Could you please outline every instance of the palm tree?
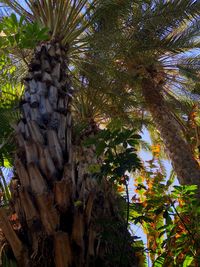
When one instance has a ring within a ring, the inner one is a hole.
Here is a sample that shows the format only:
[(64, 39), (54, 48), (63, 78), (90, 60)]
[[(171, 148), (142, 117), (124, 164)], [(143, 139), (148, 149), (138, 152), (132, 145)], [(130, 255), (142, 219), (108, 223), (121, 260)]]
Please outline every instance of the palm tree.
[[(99, 185), (89, 172), (88, 166), (96, 164), (98, 160), (96, 156), (94, 147), (88, 148), (82, 147), (79, 141), (72, 139), (72, 122), (71, 105), (73, 92), (69, 75), (69, 57), (75, 60), (85, 43), (82, 37), (88, 24), (84, 10), (90, 5), (88, 0), (72, 0), (26, 1), (26, 8), (21, 5), (19, 1), (6, 1), (0, 1), (15, 11), (21, 18), (18, 22), (16, 16), (12, 15), (7, 26), (14, 24), (16, 32), (10, 34), (7, 28), (3, 29), (3, 49), (7, 44), (12, 45), (8, 52), (13, 56), (21, 56), (28, 68), (28, 72), (23, 80), (24, 92), (20, 105), (22, 114), (15, 128), (15, 134), (17, 145), (14, 164), (16, 176), (12, 179), (10, 188), (12, 193), (11, 208), (12, 213), (20, 223), (18, 228), (14, 230), (8, 218), (8, 210), (0, 209), (1, 220), (0, 225), (20, 267), (47, 266), (65, 267), (72, 266), (118, 266), (137, 266), (137, 259), (131, 247), (132, 240), (128, 232), (126, 223), (120, 215), (117, 203), (118, 197), (108, 182), (104, 178)], [(97, 130), (96, 125), (90, 124), (80, 138), (85, 139), (89, 134), (94, 135)], [(126, 235), (126, 244), (122, 246), (118, 241), (118, 236), (123, 239)], [(31, 40), (30, 29), (33, 35), (39, 33), (37, 41)], [(104, 239), (102, 235), (109, 235), (113, 238)], [(30, 39), (23, 37), (24, 31), (28, 34)], [(126, 261), (123, 257), (122, 251), (126, 254)], [(27, 31), (23, 29), (28, 25)]]
[(182, 73), (191, 73), (198, 80), (199, 63), (199, 59), (196, 48), (199, 48), (199, 23), (200, 5), (199, 1), (184, 0), (164, 1), (120, 1), (121, 9), (121, 13), (118, 9), (118, 23), (114, 24), (113, 33), (109, 26), (113, 21), (115, 1), (110, 0), (100, 6), (99, 16), (102, 21), (102, 32), (97, 34), (94, 42), (97, 48), (106, 38), (111, 39), (106, 48), (110, 50), (110, 55), (107, 51), (105, 58), (109, 58), (109, 64), (113, 64), (120, 76), (126, 75), (127, 80), (126, 85), (129, 84), (129, 91), (132, 87), (132, 93), (138, 95), (143, 101), (143, 109), (150, 112), (156, 127), (159, 131), (164, 142), (180, 183), (181, 184), (197, 184), (200, 190), (200, 173), (199, 166), (192, 154), (190, 146), (186, 140), (182, 126), (185, 123), (180, 121), (168, 104), (169, 100), (174, 103), (176, 108), (179, 101), (179, 96), (183, 96), (185, 92), (191, 97), (190, 89), (187, 85), (187, 77)]

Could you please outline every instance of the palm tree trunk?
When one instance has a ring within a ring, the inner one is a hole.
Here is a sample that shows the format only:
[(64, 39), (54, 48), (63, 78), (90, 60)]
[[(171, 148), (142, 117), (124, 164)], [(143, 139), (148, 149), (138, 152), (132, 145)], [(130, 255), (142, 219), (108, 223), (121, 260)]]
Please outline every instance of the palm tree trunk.
[[(14, 230), (4, 209), (0, 209), (1, 220), (0, 225), (11, 247), (20, 267), (33, 267), (38, 266), (55, 267), (76, 267), (103, 266), (112, 267), (117, 266), (112, 257), (120, 255), (121, 248), (120, 241), (116, 242), (117, 237), (123, 238), (125, 232), (128, 237), (126, 246), (123, 252), (127, 256), (128, 262), (124, 261), (126, 265), (119, 265), (130, 267), (137, 266), (137, 259), (131, 248), (131, 239), (124, 221), (119, 214), (117, 202), (118, 198), (110, 185), (104, 179), (99, 185), (88, 171), (88, 165), (97, 163), (94, 148), (83, 148), (72, 145), (72, 124), (70, 108), (71, 97), (70, 80), (66, 72), (67, 59), (63, 56), (67, 54), (58, 43), (46, 43), (37, 47), (27, 75), (24, 82), (25, 86), (24, 97), (21, 104), (22, 116), (16, 128), (17, 150), (15, 160), (15, 176), (11, 183), (12, 203), (12, 212), (18, 215), (21, 227)], [(106, 230), (111, 238), (105, 241), (103, 234)], [(113, 225), (109, 229), (108, 225)]]
[(145, 101), (154, 121), (157, 128), (158, 129), (166, 147), (173, 166), (179, 180), (180, 184), (185, 185), (189, 185), (194, 184), (198, 185), (198, 189), (200, 190), (200, 168), (193, 156), (189, 145), (186, 141), (184, 137), (180, 127), (172, 114), (166, 105), (160, 90), (159, 86), (155, 85), (153, 80), (148, 79), (144, 79), (142, 86), (142, 91)]
[[(58, 43), (48, 43), (37, 46), (34, 57), (30, 64), (28, 74), (25, 79), (24, 83), (25, 87), (24, 97), (21, 104), (22, 112), (22, 118), (17, 125), (16, 134), (17, 143), (18, 147), (15, 160), (16, 179), (12, 181), (11, 188), (13, 199), (14, 210), (18, 215), (20, 220), (25, 241), (23, 245), (27, 250), (26, 260), (20, 258), (16, 256), (20, 266), (34, 266), (39, 263), (42, 266), (51, 266), (53, 263), (53, 258), (47, 255), (49, 250), (54, 249), (56, 266), (70, 266), (72, 259), (69, 234), (59, 227), (61, 218), (60, 211), (66, 212), (67, 207), (71, 204), (71, 196), (74, 189), (72, 158), (71, 131), (71, 119), (70, 104), (71, 96), (69, 91), (70, 81), (66, 73), (66, 59), (64, 56), (66, 53)], [(66, 227), (71, 227), (71, 222), (66, 221)], [(65, 248), (69, 251), (63, 256), (62, 252)], [(24, 252), (20, 257), (24, 258)]]

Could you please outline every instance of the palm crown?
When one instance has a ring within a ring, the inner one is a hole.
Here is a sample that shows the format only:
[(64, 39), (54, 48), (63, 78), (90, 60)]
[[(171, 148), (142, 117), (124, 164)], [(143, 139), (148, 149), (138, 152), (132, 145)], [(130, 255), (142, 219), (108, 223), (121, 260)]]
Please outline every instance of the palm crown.
[[(107, 15), (114, 13), (114, 9), (117, 4), (113, 1), (103, 2), (99, 12), (99, 21), (101, 21), (101, 30), (96, 34), (95, 47), (99, 46), (106, 51), (104, 55), (107, 62), (115, 68), (115, 73), (119, 73), (117, 83), (120, 77), (126, 77), (126, 87), (135, 95), (143, 99), (144, 103), (143, 109), (149, 110), (158, 129), (166, 145), (171, 159), (178, 176), (181, 183), (199, 183), (199, 166), (194, 160), (189, 146), (185, 140), (182, 128), (183, 124), (170, 107), (169, 102), (174, 103), (176, 108), (178, 101), (181, 108), (181, 100), (185, 92), (190, 92), (191, 88), (188, 84), (188, 77), (195, 78), (198, 82), (199, 58), (197, 51), (199, 45), (199, 23), (200, 5), (198, 1), (188, 1), (121, 1), (119, 7), (121, 6), (121, 13), (118, 9), (117, 16), (117, 23), (113, 24), (113, 20)], [(110, 36), (113, 36), (113, 42), (106, 42), (105, 48), (102, 44), (102, 40), (111, 40)], [(110, 25), (114, 26), (112, 31)], [(185, 160), (188, 166), (184, 165)], [(189, 172), (192, 167), (193, 172)]]

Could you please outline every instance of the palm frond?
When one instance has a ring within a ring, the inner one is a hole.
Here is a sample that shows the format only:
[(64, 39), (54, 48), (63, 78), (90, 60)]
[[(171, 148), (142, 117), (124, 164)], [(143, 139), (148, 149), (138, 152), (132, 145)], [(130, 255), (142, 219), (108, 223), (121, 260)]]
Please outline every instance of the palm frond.
[(25, 16), (28, 21), (32, 22), (36, 21), (43, 27), (48, 28), (49, 32), (49, 39), (59, 41), (65, 46), (73, 47), (73, 42), (77, 42), (77, 38), (81, 36), (90, 22), (87, 21), (86, 17), (89, 11), (91, 4), (89, 4), (88, 0), (78, 0), (80, 1), (72, 0), (63, 0), (57, 1), (53, 0), (45, 1), (40, 0), (36, 1), (26, 0), (25, 3), (27, 7), (28, 11), (24, 8), (22, 1), (12, 0), (14, 1), (5, 0), (0, 2), (5, 4), (11, 8), (17, 13), (21, 16)]

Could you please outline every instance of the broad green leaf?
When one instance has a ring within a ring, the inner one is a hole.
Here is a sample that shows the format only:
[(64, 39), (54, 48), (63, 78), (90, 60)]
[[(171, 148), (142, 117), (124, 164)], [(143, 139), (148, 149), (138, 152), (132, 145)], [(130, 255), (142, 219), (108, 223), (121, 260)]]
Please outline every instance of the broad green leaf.
[(187, 255), (183, 263), (183, 267), (187, 267), (191, 266), (192, 261), (193, 263), (194, 257), (190, 255)]

